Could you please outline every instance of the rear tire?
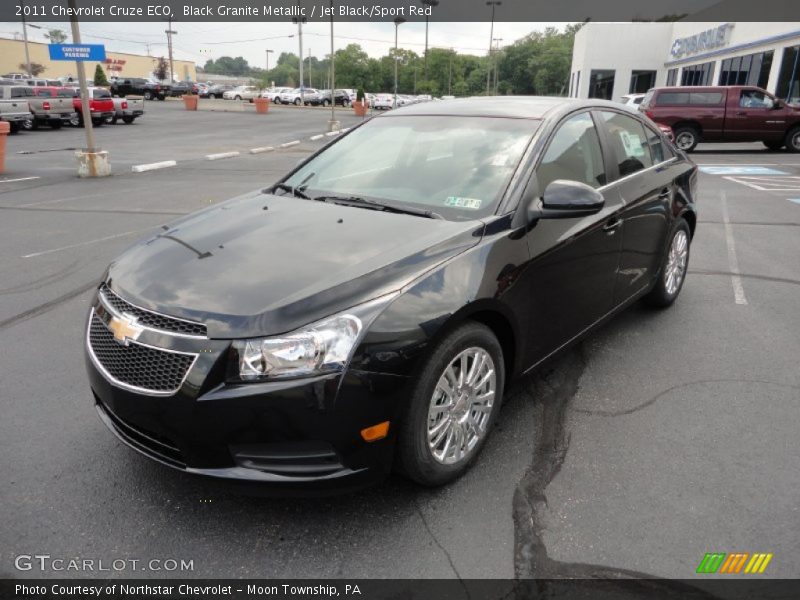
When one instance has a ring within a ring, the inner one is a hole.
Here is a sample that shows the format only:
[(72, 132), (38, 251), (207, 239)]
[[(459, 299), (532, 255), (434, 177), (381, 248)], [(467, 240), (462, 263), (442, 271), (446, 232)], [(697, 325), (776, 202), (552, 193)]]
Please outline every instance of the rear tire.
[(323, 107), (327, 107), (330, 106), (330, 101), (326, 99), (327, 100), (323, 100), (322, 103)]
[(123, 116), (122, 119), (125, 124), (131, 124), (135, 121), (135, 117), (131, 116)]
[(772, 151), (777, 151), (784, 147), (784, 143), (781, 141), (764, 141), (763, 143), (766, 148)]
[(800, 153), (800, 127), (795, 127), (787, 133), (785, 140), (785, 145), (788, 151), (794, 153)]
[(22, 126), (22, 122), (20, 121), (14, 121), (9, 123), (10, 127), (10, 133), (13, 134), (17, 134), (20, 130)]
[(27, 118), (23, 120), (21, 124), (21, 128), (27, 131), (33, 130), (34, 128), (34, 124), (35, 122), (33, 118)]
[(215, 99), (218, 97), (214, 94), (209, 94), (208, 97), (210, 99)]
[(302, 101), (298, 98), (297, 97), (294, 101), (294, 105), (296, 106), (300, 106), (301, 102)]
[(237, 101), (241, 101), (242, 99), (242, 97), (238, 95), (234, 97), (234, 100)]
[(700, 134), (696, 128), (689, 126), (682, 126), (674, 130), (675, 144), (679, 149), (688, 153), (693, 151), (699, 142), (700, 138)]
[(474, 322), (466, 322), (448, 334), (433, 347), (412, 389), (410, 405), (399, 426), (397, 448), (398, 470), (414, 481), (425, 486), (438, 486), (453, 480), (465, 473), (475, 461), (490, 434), (500, 408), (504, 383), (504, 366), (502, 349), (496, 337), (487, 326)]
[(149, 101), (153, 99), (153, 96), (151, 92), (149, 91), (145, 91), (143, 95), (144, 99)]
[(69, 124), (74, 127), (78, 127), (82, 126), (82, 120), (81, 116), (77, 113), (75, 113), (75, 115), (68, 120)]
[(669, 243), (666, 248), (657, 281), (654, 287), (643, 299), (646, 304), (659, 308), (665, 308), (671, 305), (679, 295), (686, 276), (690, 256), (691, 234), (689, 226), (685, 219), (679, 218), (676, 222), (669, 239)]
[(96, 119), (92, 119), (92, 123), (94, 127), (102, 127), (105, 123), (105, 119), (103, 118), (100, 118)]

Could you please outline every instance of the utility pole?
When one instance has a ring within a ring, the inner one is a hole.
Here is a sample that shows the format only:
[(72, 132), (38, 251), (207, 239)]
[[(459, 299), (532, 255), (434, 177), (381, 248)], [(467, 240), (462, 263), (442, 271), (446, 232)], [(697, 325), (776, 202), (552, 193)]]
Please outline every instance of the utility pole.
[(496, 96), (498, 93), (498, 72), (499, 70), (496, 57), (498, 56), (500, 47), (500, 42), (503, 41), (503, 38), (494, 38), (495, 46), (495, 57), (493, 62), (494, 64), (494, 92)]
[(309, 47), (308, 52), (308, 63), (309, 61), (308, 70), (308, 83), (310, 88), (313, 88), (312, 77), (312, 71), (311, 54), (311, 50)]
[(450, 50), (450, 54), (448, 78), (448, 95), (452, 95), (452, 89), (451, 85), (452, 81), (452, 65), (454, 50), (452, 47)]
[(398, 30), (400, 25), (407, 20), (401, 17), (397, 17), (394, 19), (395, 29), (395, 42), (394, 65), (394, 93), (393, 108), (397, 109), (398, 76)]
[(492, 59), (493, 26), (495, 15), (495, 8), (503, 3), (499, 0), (489, 0), (485, 2), (487, 6), (491, 6), (491, 15), (490, 38), (487, 71), (486, 94), (489, 96), (490, 90)]
[(329, 68), (331, 103), (331, 116), (328, 125), (328, 131), (338, 131), (340, 127), (340, 123), (335, 118), (335, 65), (334, 42), (334, 27), (333, 4), (333, 0), (330, 0), (330, 63)]
[(33, 75), (31, 72), (31, 65), (30, 61), (29, 52), (27, 30), (26, 22), (25, 17), (25, 9), (24, 0), (22, 0), (20, 4), (22, 19), (24, 46), (25, 57), (27, 73), (29, 77)]
[[(292, 21), (297, 24), (298, 28), (299, 52), (298, 56), (299, 60), (299, 84), (301, 100), (301, 105), (304, 105), (304, 60), (302, 36), (302, 24), (306, 21), (305, 17), (299, 16), (297, 17), (293, 17)], [(300, 8), (300, 0), (298, 0), (297, 6)]]
[[(424, 79), (427, 80), (427, 70), (428, 48), (428, 37), (429, 17), (426, 13), (425, 26), (425, 40), (424, 63)], [(431, 8), (431, 9), (439, 4), (440, 0), (419, 0), (422, 4)]]
[(177, 32), (172, 29), (172, 18), (170, 15), (169, 20), (169, 24), (168, 29), (164, 32), (167, 34), (168, 46), (169, 59), (170, 67), (170, 84), (174, 83), (174, 69), (173, 56), (172, 39), (172, 35), (177, 34)]

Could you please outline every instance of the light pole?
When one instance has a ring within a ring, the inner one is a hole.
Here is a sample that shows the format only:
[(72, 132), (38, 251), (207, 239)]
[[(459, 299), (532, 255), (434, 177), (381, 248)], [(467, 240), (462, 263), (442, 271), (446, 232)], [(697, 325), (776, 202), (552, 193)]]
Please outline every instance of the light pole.
[(168, 44), (168, 48), (170, 67), (170, 84), (174, 83), (174, 65), (173, 61), (172, 40), (172, 35), (177, 34), (177, 32), (173, 30), (171, 25), (172, 19), (170, 15), (168, 22), (169, 22), (168, 29), (164, 32), (167, 34)]
[(494, 67), (494, 94), (497, 95), (498, 91), (498, 67), (497, 63), (496, 58), (499, 52), (500, 46), (500, 42), (503, 41), (503, 38), (494, 38), (493, 40), (495, 43), (495, 51), (493, 63)]
[(333, 0), (330, 0), (330, 83), (331, 105), (331, 117), (328, 124), (328, 128), (329, 132), (340, 130), (340, 123), (335, 118), (335, 65), (334, 42), (334, 23)]
[(266, 49), (265, 54), (266, 52), (266, 69), (265, 69), (268, 73), (269, 69), (269, 54), (274, 52), (273, 51), (272, 49)]
[[(302, 24), (306, 21), (306, 17), (299, 16), (293, 18), (293, 22), (297, 24), (298, 28), (299, 48), (299, 83), (301, 102), (302, 106), (304, 103), (304, 62), (303, 53), (302, 30)], [(300, 9), (300, 0), (298, 0), (297, 5)]]
[[(424, 63), (424, 79), (427, 80), (427, 69), (428, 47), (428, 35), (429, 17), (426, 13), (425, 40)], [(419, 0), (422, 4), (432, 8), (439, 4), (440, 0)]]
[(454, 52), (454, 48), (450, 48), (450, 54), (448, 78), (448, 95), (452, 95), (452, 90), (451, 86), (452, 78), (452, 64)]
[(394, 67), (394, 93), (393, 108), (397, 108), (398, 75), (398, 32), (399, 26), (407, 20), (401, 17), (394, 18), (395, 30), (395, 53), (394, 58), (395, 62)]
[(27, 29), (25, 17), (25, 8), (24, 1), (21, 1), (20, 5), (22, 18), (23, 36), (27, 75), (30, 77), (32, 76), (31, 69), (31, 65), (30, 61), (28, 44)]
[(495, 15), (495, 8), (503, 3), (499, 0), (490, 0), (486, 1), (486, 6), (491, 6), (491, 15), (490, 38), (487, 72), (486, 94), (489, 95), (490, 91), (490, 81), (492, 61), (493, 26)]

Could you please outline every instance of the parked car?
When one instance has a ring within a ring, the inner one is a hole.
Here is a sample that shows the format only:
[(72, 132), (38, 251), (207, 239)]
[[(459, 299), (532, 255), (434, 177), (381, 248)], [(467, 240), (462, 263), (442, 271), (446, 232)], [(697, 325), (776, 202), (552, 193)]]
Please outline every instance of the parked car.
[(194, 95), (198, 93), (198, 89), (197, 85), (192, 82), (188, 81), (180, 81), (172, 84), (171, 89), (170, 95), (174, 97), (180, 97), (184, 95)]
[(270, 99), (273, 103), (277, 104), (281, 104), (281, 94), (290, 91), (294, 88), (284, 87), (273, 87), (265, 90), (261, 93), (261, 97)]
[(296, 88), (282, 92), (280, 95), (280, 103), (285, 104), (294, 104), (300, 107), (301, 103), (307, 106), (319, 97), (320, 93), (316, 88)]
[(71, 91), (62, 87), (32, 87), (33, 94), (38, 98), (51, 98), (52, 101), (40, 104), (31, 104), (31, 118), (25, 122), (24, 127), (28, 129), (35, 129), (42, 125), (48, 125), (54, 129), (58, 129), (71, 120), (75, 115), (75, 109), (73, 103)]
[(85, 352), (93, 401), (102, 421), (127, 445), (167, 466), (197, 474), (284, 488), (354, 488), (385, 477), (394, 464), (411, 480), (437, 486), (457, 478), (473, 464), (494, 427), (508, 380), (527, 373), (639, 299), (664, 308), (676, 301), (684, 281), (694, 227), (697, 168), (681, 151), (665, 143), (658, 129), (641, 114), (609, 101), (535, 97), (501, 97), (488, 104), (479, 97), (403, 108), (364, 122), (307, 159), (276, 184), (187, 216), (113, 260), (92, 302), (86, 323)]
[(200, 93), (200, 97), (206, 97), (210, 99), (222, 98), (224, 93), (235, 88), (235, 86), (226, 84), (218, 84), (209, 86), (206, 90)]
[(377, 110), (388, 110), (393, 108), (394, 104), (394, 96), (391, 94), (377, 94), (373, 103), (372, 107)]
[[(331, 94), (330, 90), (324, 90), (319, 92), (315, 98), (310, 101), (310, 104), (314, 105), (331, 106)], [(345, 90), (337, 90), (335, 91), (334, 98), (335, 104), (348, 107), (352, 104), (349, 93)]]
[(634, 108), (638, 107), (642, 102), (646, 94), (640, 93), (636, 93), (634, 94), (629, 94), (621, 96), (621, 103)]
[[(93, 126), (98, 127), (113, 119), (116, 111), (113, 99), (111, 93), (108, 89), (100, 87), (90, 87), (87, 89), (89, 96), (89, 105)], [(84, 122), (80, 92), (80, 88), (63, 88), (71, 91), (73, 104), (75, 112), (69, 123), (73, 126), (83, 126)]]
[(24, 80), (32, 77), (28, 74), (24, 73), (20, 73), (8, 73), (1, 76), (5, 79), (13, 80), (18, 83), (20, 80)]
[(171, 94), (171, 86), (158, 82), (154, 82), (144, 78), (118, 78), (111, 83), (110, 88), (111, 94), (115, 96), (124, 97), (131, 95), (138, 95), (143, 96), (145, 100), (150, 100), (157, 99), (162, 101)]
[(26, 118), (13, 127), (15, 131), (21, 128), (28, 129), (33, 129), (39, 124), (48, 123), (57, 129), (65, 118), (70, 118), (74, 113), (71, 101), (67, 98), (37, 97), (35, 93), (36, 87), (18, 84), (11, 86), (0, 86), (0, 99), (16, 100), (20, 102), (26, 102), (28, 106)]
[(699, 142), (746, 142), (761, 141), (770, 150), (777, 150), (785, 146), (790, 152), (800, 152), (800, 107), (789, 105), (760, 88), (749, 86), (713, 86), (709, 87), (677, 87), (655, 88), (649, 91), (639, 108), (654, 121), (670, 126), (674, 132), (676, 146), (682, 150), (691, 152)]
[(252, 102), (254, 98), (258, 97), (260, 92), (256, 86), (238, 86), (237, 87), (224, 92), (222, 96), (225, 99), (230, 99), (238, 101), (245, 100)]
[(22, 97), (4, 98), (4, 94), (5, 86), (0, 85), (0, 120), (8, 122), (10, 126), (10, 131), (13, 135), (23, 128), (25, 121), (30, 120), (31, 114), (27, 98)]
[(109, 124), (116, 124), (120, 118), (126, 124), (132, 124), (136, 119), (144, 114), (144, 101), (139, 97), (121, 98), (112, 98), (114, 105), (114, 115), (106, 119)]

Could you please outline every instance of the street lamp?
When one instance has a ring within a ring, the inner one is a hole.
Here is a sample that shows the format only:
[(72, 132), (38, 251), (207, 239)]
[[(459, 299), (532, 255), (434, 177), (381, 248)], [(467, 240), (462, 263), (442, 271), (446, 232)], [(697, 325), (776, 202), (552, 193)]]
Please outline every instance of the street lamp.
[(331, 105), (331, 117), (328, 124), (328, 132), (338, 131), (340, 128), (340, 123), (335, 118), (335, 65), (334, 42), (334, 21), (333, 0), (330, 0), (330, 83)]
[(452, 95), (452, 90), (451, 86), (452, 78), (452, 64), (454, 52), (454, 48), (450, 48), (450, 54), (448, 78), (448, 95)]
[[(428, 47), (428, 31), (429, 17), (427, 13), (426, 15), (425, 40), (424, 63), (424, 79), (427, 80), (427, 69)], [(431, 9), (439, 4), (440, 0), (419, 0), (424, 5), (431, 7)]]
[(267, 49), (265, 50), (266, 56), (266, 70), (268, 73), (269, 69), (269, 54), (274, 52), (273, 51), (272, 49)]
[(25, 8), (24, 1), (21, 1), (20, 6), (21, 10), (23, 33), (27, 75), (32, 77), (31, 69), (31, 65), (30, 61), (28, 44), (27, 29), (25, 17)]
[(394, 71), (394, 93), (393, 108), (397, 108), (398, 75), (398, 32), (399, 26), (407, 20), (401, 17), (394, 18), (395, 30), (395, 53), (394, 60), (395, 58)]
[(486, 90), (487, 96), (490, 92), (490, 80), (492, 61), (493, 26), (495, 15), (495, 8), (503, 3), (498, 0), (489, 0), (485, 2), (487, 6), (491, 6), (491, 15), (490, 38), (487, 73), (487, 79)]

